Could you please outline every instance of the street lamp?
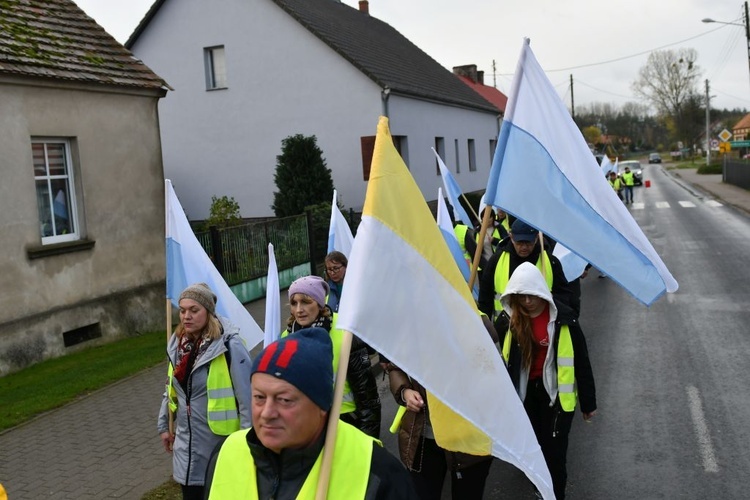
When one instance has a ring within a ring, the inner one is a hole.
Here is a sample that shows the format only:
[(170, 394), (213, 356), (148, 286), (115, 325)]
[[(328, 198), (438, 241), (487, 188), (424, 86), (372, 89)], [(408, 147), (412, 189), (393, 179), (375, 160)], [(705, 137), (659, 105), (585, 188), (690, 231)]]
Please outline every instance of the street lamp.
[(745, 28), (745, 33), (747, 44), (748, 54), (748, 58), (749, 70), (750, 68), (750, 18), (748, 14), (748, 3), (746, 0), (744, 3), (744, 22), (743, 24), (731, 22), (718, 21), (710, 18), (706, 18), (702, 19), (702, 23), (715, 23), (738, 26), (741, 26)]

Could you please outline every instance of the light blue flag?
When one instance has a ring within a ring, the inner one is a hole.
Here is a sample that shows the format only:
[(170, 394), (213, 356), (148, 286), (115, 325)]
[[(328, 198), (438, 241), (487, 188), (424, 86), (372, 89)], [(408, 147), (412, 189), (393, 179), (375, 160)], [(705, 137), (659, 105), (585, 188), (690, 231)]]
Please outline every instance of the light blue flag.
[(170, 180), (168, 178), (165, 182), (166, 222), (166, 260), (167, 266), (166, 295), (176, 307), (181, 293), (188, 285), (201, 282), (208, 284), (217, 297), (216, 310), (217, 315), (223, 316), (240, 328), (240, 335), (249, 351), (263, 340), (263, 332), (247, 310), (233, 293), (213, 264), (196, 238), (175, 193)]
[(553, 251), (553, 255), (556, 256), (562, 265), (564, 274), (568, 282), (572, 281), (580, 277), (583, 273), (588, 263), (584, 260), (561, 244), (557, 243)]
[[(464, 278), (468, 284), (470, 276), (470, 268), (468, 263), (465, 258), (453, 228), (448, 210), (444, 200), (441, 187), (439, 188), (438, 197), (437, 223), (443, 237), (452, 255)], [(478, 283), (475, 282), (472, 294), (476, 301), (478, 298)]]
[(538, 63), (526, 39), (523, 45), (501, 129), (485, 196), (488, 204), (497, 205), (546, 234), (606, 274), (644, 304), (649, 305), (666, 292), (676, 292), (678, 284), (628, 211), (604, 177), (579, 130)]
[(281, 331), (281, 319), (280, 288), (278, 271), (273, 244), (269, 242), (268, 247), (268, 269), (266, 281), (266, 302), (264, 332), (264, 347), (278, 339)]
[(460, 202), (460, 197), (462, 192), (459, 186), (441, 158), (434, 148), (432, 149), (437, 159), (445, 191), (453, 208), (455, 220), (463, 222), (467, 226), (472, 226), (472, 220), (464, 209)]
[[(616, 164), (613, 164), (607, 155), (605, 154), (602, 159), (601, 164), (601, 170), (604, 176), (608, 176), (609, 172), (616, 171)], [(616, 163), (618, 160), (616, 158)]]
[(344, 254), (348, 259), (354, 239), (350, 228), (346, 220), (337, 205), (337, 191), (334, 189), (330, 223), (329, 228), (328, 247), (327, 252), (329, 253), (335, 250)]

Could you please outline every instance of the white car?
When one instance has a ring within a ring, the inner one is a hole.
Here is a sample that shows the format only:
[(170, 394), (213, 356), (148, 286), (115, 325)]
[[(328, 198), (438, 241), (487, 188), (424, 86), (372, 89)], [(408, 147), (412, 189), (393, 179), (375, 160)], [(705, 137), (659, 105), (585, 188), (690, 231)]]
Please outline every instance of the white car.
[(630, 170), (633, 174), (634, 178), (634, 185), (642, 185), (642, 176), (643, 178), (642, 168), (640, 162), (636, 160), (629, 160), (625, 161), (619, 162), (617, 175), (621, 177), (624, 172), (626, 167), (630, 168)]

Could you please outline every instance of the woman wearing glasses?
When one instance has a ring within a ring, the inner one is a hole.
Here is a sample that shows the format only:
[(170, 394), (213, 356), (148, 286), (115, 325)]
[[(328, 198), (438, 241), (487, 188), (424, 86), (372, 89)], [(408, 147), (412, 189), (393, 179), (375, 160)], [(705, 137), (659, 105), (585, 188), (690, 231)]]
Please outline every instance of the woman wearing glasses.
[[(341, 409), (341, 419), (371, 436), (378, 438), (380, 432), (381, 408), (376, 380), (371, 370), (370, 359), (366, 344), (357, 337), (353, 335), (344, 391), (344, 397)], [(321, 327), (328, 331), (333, 343), (333, 362), (334, 376), (337, 370), (343, 332), (335, 327), (337, 316), (325, 303), (326, 297), (329, 293), (329, 286), (320, 276), (305, 276), (294, 281), (288, 289), (291, 313), (286, 331), (282, 333), (282, 337), (304, 328), (313, 327)]]
[(326, 298), (326, 303), (333, 313), (337, 313), (343, 287), (344, 280), (348, 263), (348, 259), (342, 252), (336, 251), (331, 251), (325, 258), (325, 266), (327, 281), (330, 291)]

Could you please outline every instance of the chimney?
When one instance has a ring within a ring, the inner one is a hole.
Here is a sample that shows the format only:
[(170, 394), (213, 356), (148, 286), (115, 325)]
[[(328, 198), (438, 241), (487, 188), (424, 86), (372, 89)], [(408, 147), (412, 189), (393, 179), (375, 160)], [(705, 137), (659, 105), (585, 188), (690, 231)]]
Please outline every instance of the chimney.
[(484, 71), (477, 71), (477, 83), (484, 85)]
[(369, 4), (368, 0), (359, 0), (359, 11), (369, 15)]
[[(482, 83), (478, 74), (476, 64), (471, 64), (473, 65), (468, 65), (453, 67), (453, 72), (454, 74), (468, 78), (475, 83)], [(483, 78), (483, 71), (482, 74), (482, 80)]]

